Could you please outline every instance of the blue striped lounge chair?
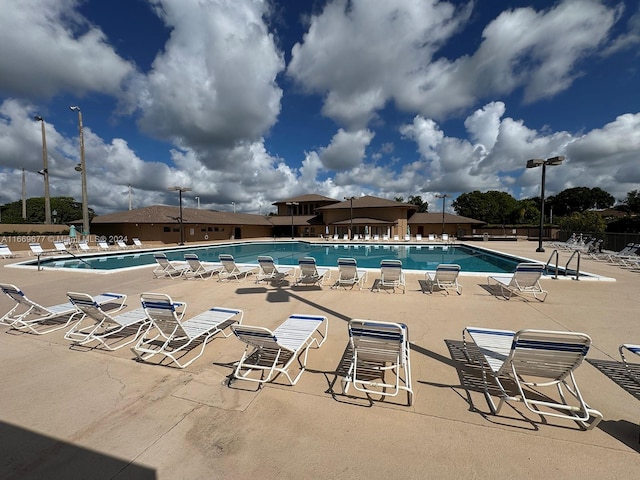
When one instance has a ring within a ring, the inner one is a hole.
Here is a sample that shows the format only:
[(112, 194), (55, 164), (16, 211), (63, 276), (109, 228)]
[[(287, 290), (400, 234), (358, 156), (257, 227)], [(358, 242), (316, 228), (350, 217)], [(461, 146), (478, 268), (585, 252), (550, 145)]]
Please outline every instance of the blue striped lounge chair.
[[(186, 310), (187, 304), (183, 302), (174, 302), (169, 295), (158, 293), (142, 293), (141, 298), (141, 303), (151, 323), (150, 327), (131, 349), (139, 361), (146, 361), (157, 355), (174, 363), (180, 368), (184, 368), (191, 364), (203, 354), (206, 346), (211, 338), (219, 333), (224, 337), (229, 337), (232, 333), (225, 334), (223, 330), (235, 323), (241, 323), (243, 318), (243, 311), (236, 308), (214, 307), (186, 320), (183, 319)], [(197, 352), (191, 355), (192, 350)]]
[[(40, 335), (69, 327), (78, 317), (81, 313), (72, 302), (45, 307), (29, 299), (21, 289), (11, 284), (0, 284), (0, 290), (15, 301), (15, 306), (0, 318), (0, 324), (10, 325), (12, 328)], [(122, 294), (106, 292), (93, 298), (97, 303), (103, 306), (110, 304), (116, 311), (124, 307), (127, 296)]]
[(627, 372), (630, 377), (640, 384), (640, 365), (631, 365), (625, 355), (625, 350), (629, 354), (634, 354), (640, 357), (640, 345), (628, 344), (622, 344), (619, 348), (620, 355), (623, 363)]
[[(591, 345), (591, 340), (588, 335), (576, 332), (525, 329), (517, 332), (505, 330), (471, 327), (466, 327), (463, 332), (463, 349), (468, 360), (472, 360), (467, 343), (468, 338), (474, 342), (478, 350), (483, 373), (484, 393), (492, 413), (496, 416), (505, 402), (522, 402), (528, 410), (542, 417), (552, 417), (575, 420), (583, 429), (592, 429), (603, 419), (602, 413), (587, 406), (577, 385), (574, 372), (582, 363)], [(487, 375), (491, 377), (499, 390), (500, 401), (497, 407), (490, 395)], [(557, 398), (541, 398), (543, 387), (557, 387)], [(508, 393), (503, 383), (505, 379), (515, 384), (516, 395)], [(536, 389), (535, 394), (529, 392), (532, 387)]]
[(338, 264), (338, 278), (332, 287), (332, 288), (345, 287), (350, 287), (352, 290), (354, 286), (358, 286), (358, 289), (362, 289), (363, 285), (366, 280), (367, 272), (363, 269), (358, 269), (356, 260), (352, 258), (339, 258), (337, 262)]
[(251, 265), (237, 265), (233, 256), (229, 254), (219, 254), (219, 260), (223, 267), (218, 276), (218, 281), (235, 279), (236, 281), (240, 281), (240, 277), (247, 277), (255, 272), (256, 267)]
[(279, 283), (283, 281), (285, 277), (289, 275), (294, 271), (294, 267), (288, 267), (276, 266), (273, 257), (264, 255), (266, 256), (258, 256), (259, 273), (256, 276), (256, 283), (263, 281), (275, 281)]
[(543, 289), (539, 282), (544, 270), (544, 265), (537, 263), (521, 263), (516, 266), (514, 274), (490, 276), (486, 279), (489, 286), (496, 285), (500, 288), (500, 292), (505, 299), (510, 299), (514, 294), (519, 295), (530, 295), (542, 302), (546, 299), (548, 292)]
[(384, 287), (386, 289), (391, 288), (395, 292), (396, 288), (401, 288), (404, 294), (406, 291), (406, 286), (404, 273), (402, 269), (402, 262), (399, 260), (382, 260), (380, 264), (381, 276), (379, 280), (374, 284), (377, 291)]
[(294, 285), (322, 285), (325, 279), (330, 278), (331, 273), (328, 268), (317, 268), (315, 257), (304, 257), (298, 260), (300, 273)]
[(369, 395), (396, 396), (402, 391), (407, 392), (407, 404), (412, 405), (413, 395), (411, 378), (410, 355), (407, 325), (391, 322), (351, 319), (348, 326), (349, 340), (352, 353), (349, 367), (343, 383), (343, 390), (345, 394), (352, 383), (354, 388)]
[(81, 319), (66, 333), (64, 338), (71, 341), (75, 344), (85, 346), (95, 343), (104, 348), (111, 351), (117, 350), (136, 341), (144, 329), (148, 327), (150, 323), (145, 311), (142, 307), (126, 312), (114, 316), (115, 311), (105, 311), (99, 303), (91, 296), (85, 293), (73, 292), (67, 292), (69, 299), (81, 313)]
[[(309, 349), (313, 346), (320, 348), (326, 339), (328, 331), (328, 318), (323, 316), (300, 314), (293, 314), (273, 331), (263, 327), (243, 325), (235, 325), (231, 327), (237, 338), (245, 344), (245, 350), (233, 374), (233, 379), (240, 379), (263, 384), (271, 381), (281, 374), (287, 379), (290, 385), (295, 385), (305, 370)], [(292, 366), (297, 360), (299, 372), (292, 378), (290, 370)]]
[(449, 290), (454, 290), (459, 296), (462, 291), (462, 287), (458, 282), (458, 277), (461, 269), (460, 265), (454, 264), (439, 264), (436, 268), (435, 272), (425, 272), (425, 281), (430, 292), (433, 293), (434, 288), (436, 288), (449, 294)]

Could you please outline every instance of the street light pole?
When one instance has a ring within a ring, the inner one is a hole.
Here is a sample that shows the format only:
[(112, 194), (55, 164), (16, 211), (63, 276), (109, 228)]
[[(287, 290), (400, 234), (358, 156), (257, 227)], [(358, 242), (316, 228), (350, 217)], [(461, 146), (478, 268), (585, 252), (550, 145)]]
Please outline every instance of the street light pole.
[(350, 240), (353, 240), (353, 200), (356, 198), (352, 196), (350, 197), (344, 197), (344, 200), (349, 200), (350, 202), (350, 221), (349, 236)]
[(436, 198), (442, 198), (443, 203), (442, 210), (442, 233), (444, 236), (445, 230), (445, 212), (446, 198), (450, 196), (447, 194), (443, 194), (441, 195), (436, 195)]
[(189, 187), (174, 186), (167, 189), (170, 191), (179, 191), (179, 213), (180, 235), (180, 246), (184, 245), (184, 237), (183, 218), (182, 192), (187, 192), (193, 190)]
[(89, 235), (90, 231), (88, 209), (87, 187), (86, 170), (85, 155), (83, 134), (82, 113), (79, 106), (70, 106), (70, 110), (78, 112), (79, 135), (80, 145), (80, 164), (74, 168), (81, 173), (82, 189), (82, 203), (83, 225), (83, 235)]
[(291, 238), (294, 239), (294, 218), (293, 207), (299, 205), (299, 202), (286, 202), (286, 205), (290, 207), (291, 219)]
[(49, 186), (48, 159), (46, 141), (45, 122), (42, 116), (35, 116), (34, 120), (41, 122), (42, 148), (43, 170), (37, 173), (43, 174), (44, 180), (45, 206), (45, 224), (52, 224), (51, 215), (50, 195)]
[(199, 196), (195, 196), (195, 198), (197, 202), (197, 209), (200, 209), (200, 198)]
[(531, 159), (527, 161), (526, 168), (534, 168), (542, 166), (541, 191), (541, 205), (540, 212), (539, 235), (538, 247), (535, 252), (546, 252), (542, 246), (543, 237), (544, 219), (545, 193), (546, 169), (546, 165), (559, 165), (564, 161), (565, 157), (563, 156), (557, 156), (546, 159)]

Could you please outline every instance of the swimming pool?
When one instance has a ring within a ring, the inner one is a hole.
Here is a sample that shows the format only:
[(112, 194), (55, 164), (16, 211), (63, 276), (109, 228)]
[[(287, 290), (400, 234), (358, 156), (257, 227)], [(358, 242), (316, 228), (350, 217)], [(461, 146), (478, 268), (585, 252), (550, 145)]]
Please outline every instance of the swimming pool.
[[(297, 265), (300, 258), (307, 256), (314, 257), (319, 266), (336, 267), (338, 258), (345, 257), (355, 258), (359, 267), (377, 269), (383, 259), (401, 259), (404, 269), (419, 271), (433, 270), (441, 263), (456, 263), (460, 265), (462, 272), (487, 273), (508, 273), (513, 272), (517, 264), (526, 260), (521, 258), (466, 245), (452, 245), (430, 244), (417, 245), (389, 244), (337, 244), (288, 241), (266, 242), (256, 242), (222, 244), (210, 246), (174, 248), (132, 252), (125, 251), (109, 254), (82, 255), (76, 258), (62, 257), (45, 258), (40, 260), (41, 268), (97, 270), (105, 273), (122, 269), (150, 266), (155, 264), (154, 253), (164, 252), (170, 260), (184, 260), (184, 253), (196, 253), (201, 261), (217, 263), (219, 254), (224, 253), (233, 255), (237, 263), (257, 264), (257, 256), (262, 255), (271, 255), (277, 265)], [(36, 266), (37, 262), (33, 260), (20, 265)]]

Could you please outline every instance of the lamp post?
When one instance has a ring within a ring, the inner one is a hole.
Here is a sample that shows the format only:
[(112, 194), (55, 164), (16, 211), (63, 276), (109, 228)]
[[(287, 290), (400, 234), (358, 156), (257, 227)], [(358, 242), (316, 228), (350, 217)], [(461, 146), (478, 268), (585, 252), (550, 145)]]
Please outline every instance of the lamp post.
[(197, 209), (200, 209), (200, 197), (198, 196), (196, 196), (194, 197), (197, 202)]
[(442, 210), (442, 233), (444, 236), (445, 230), (445, 212), (446, 198), (450, 197), (449, 196), (448, 194), (443, 194), (441, 195), (436, 195), (436, 198), (442, 198), (443, 203)]
[(45, 122), (42, 116), (35, 116), (34, 120), (41, 122), (42, 147), (43, 169), (37, 173), (43, 174), (44, 180), (45, 206), (45, 224), (52, 224), (51, 213), (49, 183), (48, 164), (48, 159), (46, 141)]
[(179, 213), (180, 235), (180, 246), (184, 245), (184, 237), (183, 218), (182, 192), (187, 192), (193, 190), (189, 187), (174, 186), (167, 189), (170, 191), (179, 191)]
[(293, 207), (299, 205), (299, 202), (286, 202), (286, 205), (290, 207), (291, 219), (291, 238), (294, 239), (294, 216)]
[(541, 191), (541, 204), (540, 213), (539, 236), (539, 243), (536, 252), (546, 252), (542, 246), (544, 218), (545, 192), (546, 168), (547, 165), (559, 165), (564, 161), (565, 157), (563, 156), (558, 156), (545, 159), (531, 159), (527, 161), (526, 168), (534, 168), (542, 166)]
[(80, 147), (80, 164), (75, 167), (75, 170), (81, 172), (82, 190), (82, 203), (83, 225), (83, 235), (89, 235), (90, 231), (88, 210), (87, 187), (86, 172), (85, 155), (83, 134), (82, 113), (80, 107), (76, 106), (70, 106), (70, 110), (78, 112), (79, 135)]
[(352, 196), (350, 197), (344, 197), (344, 200), (349, 200), (350, 202), (350, 221), (349, 236), (350, 240), (353, 240), (353, 200), (356, 198)]

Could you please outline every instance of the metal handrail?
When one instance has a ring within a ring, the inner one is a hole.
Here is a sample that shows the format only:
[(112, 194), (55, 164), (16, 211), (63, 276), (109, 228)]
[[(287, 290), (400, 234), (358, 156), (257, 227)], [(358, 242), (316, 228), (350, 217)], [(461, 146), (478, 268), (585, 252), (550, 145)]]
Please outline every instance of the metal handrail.
[(558, 278), (559, 265), (559, 253), (557, 249), (554, 249), (545, 266), (545, 271), (549, 266), (551, 262), (553, 257), (555, 256), (555, 274), (553, 278), (556, 279)]
[(574, 279), (574, 280), (579, 281), (580, 271), (580, 264), (581, 254), (580, 250), (574, 250), (574, 251), (565, 265), (565, 273), (568, 269), (568, 266), (571, 261), (576, 254), (577, 254), (577, 258), (576, 275)]

